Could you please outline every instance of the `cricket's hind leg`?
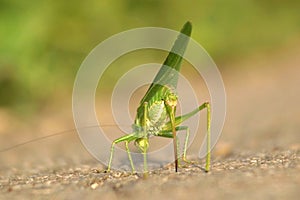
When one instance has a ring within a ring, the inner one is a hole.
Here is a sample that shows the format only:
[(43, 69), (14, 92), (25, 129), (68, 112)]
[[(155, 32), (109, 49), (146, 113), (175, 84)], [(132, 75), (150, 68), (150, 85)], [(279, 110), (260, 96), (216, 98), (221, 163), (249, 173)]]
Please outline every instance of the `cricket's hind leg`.
[(148, 176), (148, 172), (147, 155), (147, 151), (149, 147), (149, 145), (148, 138), (139, 138), (135, 140), (135, 144), (139, 149), (143, 155), (144, 165), (144, 177), (147, 177)]
[(134, 173), (136, 172), (131, 155), (128, 145), (129, 143), (130, 142), (136, 139), (136, 135), (135, 137), (134, 134), (128, 134), (130, 135), (126, 135), (117, 139), (112, 142), (111, 149), (110, 157), (108, 165), (106, 172), (110, 172), (113, 158), (113, 156), (115, 145), (121, 142), (125, 142), (125, 146), (128, 156), (132, 170), (132, 173)]
[(211, 109), (210, 104), (209, 102), (205, 102), (197, 108), (189, 113), (186, 114), (175, 118), (176, 125), (178, 125), (189, 118), (196, 114), (198, 112), (204, 109), (206, 109), (207, 113), (207, 135), (206, 139), (207, 147), (206, 152), (207, 150), (206, 159), (206, 163), (205, 170), (206, 172), (210, 171), (211, 155), (211, 148), (210, 150), (211, 142)]
[[(175, 125), (176, 127), (180, 127), (179, 125), (184, 121), (195, 115), (195, 114), (204, 109), (208, 110), (207, 111), (207, 135), (206, 139), (207, 147), (206, 163), (205, 170), (206, 172), (210, 171), (211, 153), (211, 148), (210, 150), (211, 142), (211, 110), (210, 103), (208, 102), (206, 102), (204, 103), (192, 111), (188, 113), (181, 116), (176, 117), (175, 120)], [(173, 138), (172, 134), (170, 133), (172, 126), (171, 122), (168, 122), (164, 127), (164, 128), (161, 134), (157, 136), (168, 137)]]

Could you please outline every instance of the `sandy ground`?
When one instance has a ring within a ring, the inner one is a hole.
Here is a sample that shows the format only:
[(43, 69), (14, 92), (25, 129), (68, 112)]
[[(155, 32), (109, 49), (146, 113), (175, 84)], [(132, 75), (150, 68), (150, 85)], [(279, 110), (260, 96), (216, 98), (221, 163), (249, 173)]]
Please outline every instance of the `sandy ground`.
[[(105, 167), (90, 156), (81, 144), (74, 131), (58, 136), (35, 142), (0, 153), (0, 199), (90, 199), (95, 198), (106, 199), (231, 199), (298, 199), (300, 193), (299, 189), (300, 181), (300, 138), (299, 133), (300, 103), (300, 59), (299, 55), (300, 49), (290, 47), (279, 52), (253, 56), (245, 61), (236, 61), (228, 63), (229, 67), (222, 71), (227, 94), (227, 117), (222, 135), (213, 153), (211, 172), (207, 173), (203, 171), (204, 161), (200, 160), (197, 164), (186, 165), (175, 174), (173, 165), (168, 165), (161, 169), (152, 171), (146, 179), (140, 174), (132, 174), (125, 172), (113, 171), (109, 173), (103, 173)], [(8, 147), (19, 142), (41, 136), (33, 133), (43, 130), (42, 125), (55, 127), (53, 131), (64, 130), (72, 126), (71, 110), (60, 113), (64, 117), (60, 118), (54, 115), (41, 116), (42, 120), (28, 126), (17, 124), (13, 124), (2, 115), (2, 125), (0, 131), (5, 132), (6, 128), (13, 125), (18, 128), (12, 129), (14, 137), (1, 133), (1, 147)]]

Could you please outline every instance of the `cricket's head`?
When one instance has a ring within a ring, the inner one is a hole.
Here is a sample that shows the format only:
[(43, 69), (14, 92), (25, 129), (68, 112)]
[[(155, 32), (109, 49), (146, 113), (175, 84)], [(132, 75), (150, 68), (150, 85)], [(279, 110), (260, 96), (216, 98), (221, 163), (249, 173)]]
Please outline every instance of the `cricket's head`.
[(176, 95), (173, 93), (169, 93), (166, 97), (165, 102), (166, 106), (170, 107), (174, 107), (173, 108), (177, 106), (177, 102), (178, 100), (177, 95)]
[(139, 138), (135, 140), (135, 144), (142, 152), (146, 152), (149, 147), (149, 145), (148, 138)]

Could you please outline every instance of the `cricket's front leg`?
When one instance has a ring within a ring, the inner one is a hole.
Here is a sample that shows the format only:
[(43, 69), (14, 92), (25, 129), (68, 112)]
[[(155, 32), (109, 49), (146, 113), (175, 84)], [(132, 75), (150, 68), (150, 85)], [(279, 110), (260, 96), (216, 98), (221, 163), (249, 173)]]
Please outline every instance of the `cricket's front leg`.
[(143, 155), (144, 163), (144, 176), (146, 177), (148, 176), (148, 172), (147, 157), (147, 151), (149, 147), (149, 145), (148, 138), (139, 138), (135, 140), (135, 145), (139, 148)]
[(205, 106), (207, 110), (207, 150), (206, 165), (205, 170), (207, 173), (210, 169), (211, 153), (211, 148), (210, 150), (211, 142), (211, 108), (209, 103), (204, 103)]
[(132, 173), (135, 173), (135, 168), (133, 162), (128, 145), (129, 142), (135, 140), (136, 138), (134, 134), (128, 134), (130, 135), (126, 135), (117, 139), (112, 142), (111, 148), (110, 157), (108, 165), (106, 172), (110, 172), (112, 163), (113, 157), (115, 146), (117, 144), (121, 142), (125, 142), (125, 146), (128, 156), (131, 166), (132, 170)]
[(147, 177), (148, 175), (147, 155), (147, 151), (149, 147), (148, 136), (147, 130), (148, 132), (147, 126), (148, 128), (147, 124), (149, 120), (148, 117), (148, 102), (144, 102), (143, 108), (144, 107), (143, 130), (143, 138), (138, 139), (136, 142), (138, 145), (138, 146), (142, 152), (144, 161), (144, 176)]
[(177, 97), (175, 94), (171, 93), (166, 97), (166, 98), (164, 102), (165, 104), (166, 109), (170, 119), (171, 130), (173, 135), (174, 154), (175, 160), (175, 172), (179, 171), (178, 170), (178, 148), (177, 141), (176, 130), (175, 119), (175, 115), (177, 103)]

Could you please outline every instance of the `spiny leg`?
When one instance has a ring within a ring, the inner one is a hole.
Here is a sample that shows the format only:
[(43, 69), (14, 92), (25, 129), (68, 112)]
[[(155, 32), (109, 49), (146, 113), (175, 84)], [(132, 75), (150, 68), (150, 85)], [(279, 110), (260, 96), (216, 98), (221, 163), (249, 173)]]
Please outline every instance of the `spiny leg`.
[[(210, 150), (211, 142), (211, 110), (210, 103), (208, 102), (206, 102), (201, 105), (195, 110), (191, 112), (191, 113), (198, 110), (199, 111), (200, 111), (206, 108), (207, 112), (207, 142), (206, 140), (207, 146), (206, 163), (205, 170), (206, 172), (210, 171), (211, 155), (211, 148)], [(184, 116), (190, 115), (189, 114), (189, 113), (185, 115)]]
[(131, 155), (128, 145), (130, 143), (127, 141), (125, 141), (125, 146), (128, 156), (131, 166), (132, 170), (132, 173), (135, 173), (136, 172), (135, 169)]
[[(156, 136), (168, 138), (172, 138), (174, 141), (174, 135), (172, 131), (173, 130), (165, 130), (167, 131), (162, 131), (157, 135)], [(175, 156), (176, 154), (175, 162), (177, 159), (177, 166), (181, 167), (179, 157), (180, 157), (179, 152), (179, 145), (180, 147), (178, 138), (176, 135), (176, 151), (174, 152), (176, 152)], [(178, 127), (176, 127), (175, 129), (177, 132), (178, 128), (177, 130)], [(176, 161), (175, 163), (175, 168), (176, 166)]]
[[(186, 126), (179, 126), (174, 129), (177, 131), (185, 130), (186, 132), (185, 140), (184, 145), (182, 157), (182, 159), (184, 162), (191, 163), (191, 161), (188, 161), (186, 158), (187, 153), (187, 149), (189, 137), (189, 128)], [(172, 130), (164, 130), (166, 131), (161, 131), (157, 136), (169, 138), (173, 138), (173, 135)], [(182, 166), (180, 164), (179, 156), (180, 158), (179, 147), (179, 142), (178, 137), (176, 138), (177, 144), (177, 152), (178, 166)]]
[(175, 172), (179, 171), (178, 170), (178, 153), (177, 149), (178, 147), (177, 142), (176, 129), (175, 120), (175, 116), (177, 101), (177, 97), (175, 94), (171, 93), (166, 98), (164, 102), (165, 102), (166, 109), (169, 116), (170, 120), (171, 129), (173, 134), (174, 154), (175, 160)]
[(205, 102), (197, 108), (189, 113), (186, 114), (182, 116), (176, 117), (175, 121), (176, 125), (178, 125), (187, 119), (194, 115), (198, 112), (204, 109), (207, 109), (207, 142), (206, 140), (207, 146), (206, 163), (205, 170), (207, 173), (210, 169), (211, 155), (211, 148), (210, 150), (211, 142), (211, 108), (209, 102)]
[(132, 169), (132, 172), (135, 173), (135, 169), (130, 152), (129, 147), (128, 149), (128, 144), (131, 140), (132, 141), (136, 139), (136, 136), (133, 134), (128, 134), (130, 135), (126, 135), (117, 139), (112, 142), (111, 149), (110, 157), (107, 170), (105, 171), (110, 172), (112, 163), (114, 150), (115, 148), (115, 144), (117, 144), (121, 142), (125, 142), (125, 146), (129, 159)]
[(148, 114), (148, 102), (144, 102), (144, 114), (143, 125), (144, 137), (146, 137), (142, 140), (143, 142), (144, 143), (140, 145), (140, 147), (142, 151), (144, 162), (144, 174), (146, 177), (148, 173), (147, 156), (147, 152), (149, 145), (147, 137), (148, 137), (147, 134), (147, 130)]
[(185, 140), (184, 143), (184, 147), (183, 152), (182, 159), (184, 162), (191, 163), (192, 161), (187, 160), (187, 151), (189, 136), (190, 136), (189, 127), (187, 126), (178, 126), (180, 127), (176, 127), (176, 128), (177, 131), (181, 130), (185, 130), (186, 132)]
[(147, 177), (148, 175), (147, 159), (147, 151), (149, 147), (149, 145), (148, 138), (139, 138), (135, 140), (135, 144), (139, 149), (142, 152), (144, 161), (144, 176)]
[(207, 102), (205, 105), (205, 106), (207, 109), (207, 148), (206, 165), (205, 170), (207, 173), (210, 169), (211, 153), (211, 148), (210, 150), (211, 142), (211, 108), (209, 103)]
[[(206, 163), (205, 170), (207, 173), (210, 169), (211, 153), (210, 145), (211, 147), (211, 108), (209, 102), (205, 102), (197, 108), (190, 112), (181, 116), (176, 117), (175, 120), (175, 126), (179, 126), (182, 122), (188, 119), (193, 116), (200, 111), (204, 109), (207, 109), (207, 148)], [(172, 129), (172, 120), (169, 121), (171, 122), (166, 123), (166, 124), (163, 129), (163, 131), (167, 132)]]
[(146, 176), (148, 175), (147, 156), (147, 151), (149, 147), (147, 131), (148, 116), (148, 102), (144, 102), (143, 107), (144, 108), (143, 112), (144, 116), (142, 122), (143, 131), (143, 135), (134, 135), (132, 134), (128, 139), (122, 140), (125, 141), (126, 150), (127, 150), (129, 158), (133, 171), (135, 171), (130, 152), (128, 146), (128, 142), (135, 140), (135, 145), (140, 149), (143, 155), (144, 163), (144, 176)]
[(110, 172), (112, 162), (114, 150), (115, 143), (116, 145), (115, 141), (113, 141), (111, 147), (110, 153), (110, 157), (108, 165), (106, 172)]

